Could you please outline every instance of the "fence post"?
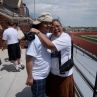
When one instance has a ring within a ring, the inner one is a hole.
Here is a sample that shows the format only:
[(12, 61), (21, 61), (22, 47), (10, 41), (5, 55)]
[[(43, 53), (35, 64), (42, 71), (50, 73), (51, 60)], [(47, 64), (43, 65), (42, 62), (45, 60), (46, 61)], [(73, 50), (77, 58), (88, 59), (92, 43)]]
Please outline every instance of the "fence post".
[(93, 97), (97, 97), (97, 71), (96, 74), (95, 85), (94, 90)]

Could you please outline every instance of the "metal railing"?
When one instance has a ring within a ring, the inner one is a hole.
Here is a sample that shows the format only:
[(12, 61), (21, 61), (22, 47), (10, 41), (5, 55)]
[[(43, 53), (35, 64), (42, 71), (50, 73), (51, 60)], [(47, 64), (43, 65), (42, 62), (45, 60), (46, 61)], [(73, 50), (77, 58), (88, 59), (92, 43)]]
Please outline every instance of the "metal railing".
[(29, 10), (26, 6), (18, 8), (13, 8), (3, 3), (0, 8), (0, 11), (3, 13), (13, 17), (19, 17), (23, 16), (26, 17), (30, 17), (32, 19), (29, 14)]
[(96, 74), (95, 85), (94, 90), (93, 97), (97, 97), (97, 71)]
[[(75, 63), (74, 69), (75, 68), (77, 72), (78, 72), (85, 82), (93, 92), (93, 96), (91, 97), (97, 97), (97, 74), (96, 72), (95, 85), (93, 85), (89, 79), (88, 79), (86, 75), (85, 77), (85, 75), (79, 68)], [(81, 90), (76, 83), (75, 81), (75, 88), (77, 97), (85, 97), (81, 91)], [(83, 50), (79, 47), (78, 48), (75, 44), (73, 47), (79, 50), (83, 53), (84, 53), (88, 56), (92, 58), (92, 59), (97, 61), (97, 59), (95, 57)], [(79, 84), (80, 84), (80, 83), (79, 82)]]

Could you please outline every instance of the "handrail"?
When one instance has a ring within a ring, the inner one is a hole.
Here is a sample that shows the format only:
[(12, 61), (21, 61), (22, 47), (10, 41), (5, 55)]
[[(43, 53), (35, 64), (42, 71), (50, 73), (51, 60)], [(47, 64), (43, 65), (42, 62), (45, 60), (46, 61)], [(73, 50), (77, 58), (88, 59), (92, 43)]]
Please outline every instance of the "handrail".
[(15, 9), (9, 6), (4, 3), (3, 2), (3, 7), (4, 7), (8, 9), (13, 12), (18, 13)]
[(77, 82), (74, 82), (75, 88), (76, 93), (77, 97), (84, 97), (84, 96), (80, 90), (77, 84), (75, 83)]
[[(90, 88), (93, 92), (93, 97), (97, 97), (97, 72), (96, 75), (95, 82), (95, 86), (92, 84), (84, 74), (78, 67), (74, 62), (75, 65), (74, 66), (77, 71), (82, 77)], [(74, 47), (84, 53), (90, 57), (95, 60), (96, 58), (91, 55), (83, 50), (81, 49), (79, 48), (81, 47), (78, 47), (74, 45), (73, 44)], [(78, 93), (79, 93), (81, 97), (84, 97), (81, 91), (78, 87), (76, 83), (75, 82), (76, 89), (77, 87)], [(96, 61), (97, 61), (97, 60), (96, 59)], [(79, 96), (78, 95), (78, 97), (79, 97)]]
[(76, 63), (74, 66), (76, 69), (81, 75), (90, 87), (93, 91), (94, 90), (94, 86), (93, 85), (87, 78), (84, 74), (76, 65)]
[[(18, 10), (17, 10), (9, 6), (4, 3), (3, 3), (1, 8), (0, 6), (0, 9), (3, 9), (1, 11), (8, 15), (12, 16), (13, 17), (18, 17), (22, 16), (31, 18), (32, 19), (29, 14), (29, 10), (26, 6), (18, 8), (20, 9)], [(18, 12), (22, 10), (23, 10), (23, 12)]]
[(73, 46), (81, 51), (96, 61), (97, 61), (97, 57), (95, 57), (91, 54), (90, 54), (84, 50), (82, 49), (80, 49), (82, 48), (74, 44)]
[(3, 13), (13, 17), (14, 14), (9, 12), (5, 10), (0, 8), (0, 11)]
[(97, 71), (96, 73), (96, 77), (94, 90), (93, 97), (97, 97)]

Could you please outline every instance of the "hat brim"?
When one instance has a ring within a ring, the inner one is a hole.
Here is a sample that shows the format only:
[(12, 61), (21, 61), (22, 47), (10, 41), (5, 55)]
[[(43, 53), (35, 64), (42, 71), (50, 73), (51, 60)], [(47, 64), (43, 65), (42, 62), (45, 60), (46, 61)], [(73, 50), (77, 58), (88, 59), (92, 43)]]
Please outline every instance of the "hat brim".
[(41, 22), (37, 20), (36, 20), (32, 22), (34, 23), (32, 24), (37, 25), (41, 23)]

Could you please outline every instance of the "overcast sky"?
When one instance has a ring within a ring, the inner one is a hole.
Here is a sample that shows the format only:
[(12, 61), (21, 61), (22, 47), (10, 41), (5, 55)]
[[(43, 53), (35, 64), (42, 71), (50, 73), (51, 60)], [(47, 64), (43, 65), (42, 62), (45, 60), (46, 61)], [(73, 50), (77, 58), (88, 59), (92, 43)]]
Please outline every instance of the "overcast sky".
[[(53, 18), (59, 18), (63, 26), (79, 27), (97, 27), (97, 0), (28, 0), (23, 0), (23, 3), (25, 3), (29, 10), (31, 16), (34, 18), (35, 17), (36, 19), (38, 15), (42, 12), (50, 12), (52, 14)], [(34, 1), (35, 1), (35, 16), (34, 13)]]

